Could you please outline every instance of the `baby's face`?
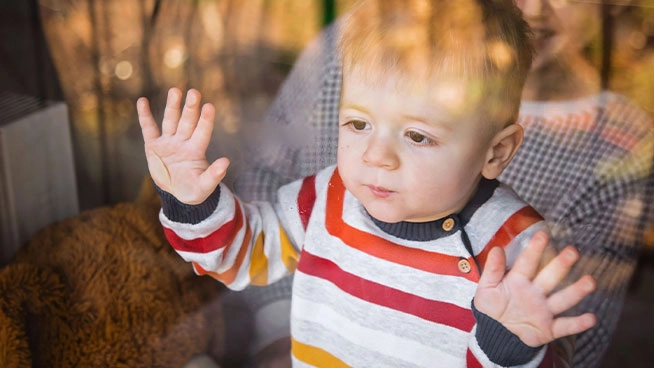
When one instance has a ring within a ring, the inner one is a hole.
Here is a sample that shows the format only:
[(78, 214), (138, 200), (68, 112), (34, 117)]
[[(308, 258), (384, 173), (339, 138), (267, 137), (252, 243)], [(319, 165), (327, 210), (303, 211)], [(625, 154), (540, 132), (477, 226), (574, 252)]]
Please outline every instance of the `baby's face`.
[(534, 34), (535, 57), (531, 69), (538, 69), (558, 60), (564, 60), (567, 55), (577, 54), (597, 36), (601, 27), (600, 1), (582, 0), (516, 0), (517, 5), (521, 8), (525, 19), (529, 24)]
[(418, 86), (396, 85), (391, 77), (386, 77), (387, 83), (370, 83), (355, 73), (345, 73), (344, 78), (339, 118), (338, 169), (346, 187), (364, 206), (370, 214), (381, 221), (392, 222), (406, 221), (419, 222), (435, 220), (461, 210), (475, 191), (489, 150), (494, 130), (483, 126), (483, 117), (476, 113), (477, 107), (466, 102), (467, 91), (455, 81), (440, 80), (429, 92)]

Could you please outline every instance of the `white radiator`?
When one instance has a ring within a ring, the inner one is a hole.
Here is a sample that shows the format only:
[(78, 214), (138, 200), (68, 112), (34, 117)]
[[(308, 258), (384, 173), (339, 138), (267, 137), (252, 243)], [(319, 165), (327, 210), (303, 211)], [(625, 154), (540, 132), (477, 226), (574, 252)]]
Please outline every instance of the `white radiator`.
[(77, 214), (79, 210), (68, 111), (65, 102), (47, 102), (34, 97), (5, 92), (0, 93), (0, 266), (7, 264), (18, 249), (28, 241), (38, 230), (51, 223)]

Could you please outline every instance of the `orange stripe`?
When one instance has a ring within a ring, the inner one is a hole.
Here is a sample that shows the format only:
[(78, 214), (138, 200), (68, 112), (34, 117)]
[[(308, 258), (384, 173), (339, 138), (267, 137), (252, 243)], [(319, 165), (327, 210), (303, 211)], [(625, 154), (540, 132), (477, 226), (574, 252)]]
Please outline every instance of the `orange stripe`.
[(536, 210), (529, 206), (526, 206), (513, 214), (501, 226), (484, 248), (484, 250), (477, 255), (477, 259), (482, 268), (485, 263), (491, 249), (497, 246), (505, 247), (519, 234), (529, 227), (538, 222), (543, 221), (542, 217)]
[[(245, 227), (246, 233), (239, 249), (239, 251), (233, 265), (227, 270), (225, 272), (219, 273), (203, 269), (200, 265), (195, 262), (192, 263), (196, 271), (199, 275), (204, 275), (206, 274), (228, 285), (234, 281), (241, 266), (248, 252), (249, 246), (252, 236), (252, 232), (250, 227), (246, 222)], [(239, 222), (243, 224), (242, 212), (237, 202), (237, 211), (240, 219)], [(233, 245), (233, 239), (236, 235), (237, 231), (232, 234), (231, 241), (228, 245), (225, 252)], [(224, 256), (226, 253), (223, 253), (223, 258)]]
[(316, 347), (301, 343), (294, 339), (291, 339), (292, 347), (292, 353), (295, 358), (309, 365), (319, 367), (328, 367), (332, 368), (349, 367), (346, 363), (329, 353)]
[(463, 258), (461, 257), (429, 252), (424, 250), (400, 246), (392, 242), (372, 234), (354, 228), (345, 223), (342, 219), (344, 197), (345, 189), (337, 171), (335, 171), (328, 186), (328, 192), (326, 222), (327, 231), (333, 236), (340, 238), (343, 242), (351, 247), (378, 258), (417, 269), (437, 274), (460, 276), (473, 281), (478, 281), (479, 273), (471, 256), (467, 258), (472, 267), (471, 273), (465, 274), (458, 269), (458, 262)]
[(252, 251), (250, 268), (249, 273), (251, 281), (251, 284), (259, 286), (267, 285), (268, 267), (268, 260), (264, 252), (264, 247), (263, 236), (260, 232), (256, 240)]
[(607, 125), (603, 130), (601, 134), (602, 138), (606, 141), (627, 151), (632, 151), (634, 146), (638, 143), (639, 139), (628, 133), (618, 127)]

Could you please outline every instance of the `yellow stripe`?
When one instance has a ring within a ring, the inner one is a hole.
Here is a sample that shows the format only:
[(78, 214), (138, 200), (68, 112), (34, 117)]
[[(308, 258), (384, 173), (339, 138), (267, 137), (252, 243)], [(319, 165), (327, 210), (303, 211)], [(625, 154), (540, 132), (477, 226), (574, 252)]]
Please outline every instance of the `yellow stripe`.
[(255, 242), (253, 248), (251, 256), (251, 262), (249, 272), (250, 277), (252, 285), (261, 286), (267, 285), (268, 267), (268, 260), (264, 252), (264, 245), (262, 233), (259, 233)]
[(282, 260), (286, 267), (289, 272), (294, 272), (296, 268), (298, 259), (298, 254), (296, 250), (292, 245), (289, 240), (284, 230), (280, 227), (280, 232), (281, 254)]
[(320, 367), (329, 367), (331, 368), (350, 367), (339, 359), (325, 351), (316, 347), (304, 344), (292, 338), (292, 353), (295, 358), (309, 365)]

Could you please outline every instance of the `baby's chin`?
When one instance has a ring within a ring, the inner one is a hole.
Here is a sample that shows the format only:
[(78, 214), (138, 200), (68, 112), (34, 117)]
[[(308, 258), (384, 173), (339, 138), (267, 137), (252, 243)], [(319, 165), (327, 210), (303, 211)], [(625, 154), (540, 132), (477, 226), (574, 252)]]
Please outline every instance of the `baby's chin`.
[(406, 216), (400, 216), (396, 214), (390, 212), (386, 210), (386, 211), (365, 206), (364, 207), (370, 216), (379, 221), (387, 223), (395, 223), (405, 221)]
[(424, 219), (420, 217), (412, 216), (408, 216), (404, 213), (399, 213), (387, 210), (370, 208), (365, 207), (368, 214), (377, 220), (383, 222), (388, 223), (411, 222), (427, 222), (433, 219)]
[(417, 215), (413, 216), (409, 216), (405, 214), (401, 215), (396, 213), (392, 213), (388, 211), (372, 211), (366, 207), (367, 212), (374, 218), (379, 221), (387, 223), (412, 222), (410, 223), (423, 223), (435, 221), (448, 216), (448, 214), (440, 215), (425, 216)]

